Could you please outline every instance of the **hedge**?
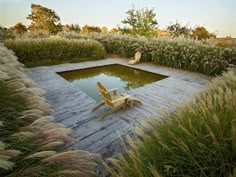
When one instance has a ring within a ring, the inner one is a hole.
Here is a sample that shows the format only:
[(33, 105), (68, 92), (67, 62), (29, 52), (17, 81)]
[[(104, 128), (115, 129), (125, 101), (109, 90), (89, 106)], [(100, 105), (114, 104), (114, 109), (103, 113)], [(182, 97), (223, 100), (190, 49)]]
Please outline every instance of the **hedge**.
[(127, 35), (115, 34), (93, 34), (83, 35), (76, 33), (62, 33), (60, 35), (66, 38), (71, 39), (94, 39), (100, 42), (105, 46), (106, 52), (112, 54), (116, 54), (125, 57), (129, 57), (133, 56), (136, 50), (141, 50), (142, 54), (141, 61), (150, 61), (160, 65), (176, 68), (184, 69), (196, 72), (198, 72), (210, 75), (219, 75), (229, 67), (233, 60), (236, 56), (236, 52), (235, 48), (219, 47), (211, 42), (194, 40), (181, 37), (179, 38), (161, 37), (155, 38), (135, 37)]
[(19, 59), (19, 61), (25, 64), (32, 63), (40, 63), (49, 60), (56, 62), (64, 62), (68, 61), (69, 62), (74, 58), (74, 62), (78, 62), (84, 59), (91, 60), (95, 60), (104, 58), (105, 54), (105, 50), (102, 44), (97, 41), (89, 39), (83, 39), (79, 40), (73, 39), (70, 40), (56, 37), (50, 38), (40, 38), (36, 39), (28, 38), (20, 39), (20, 38), (13, 40), (6, 40), (4, 44), (10, 49), (14, 51), (16, 55)]

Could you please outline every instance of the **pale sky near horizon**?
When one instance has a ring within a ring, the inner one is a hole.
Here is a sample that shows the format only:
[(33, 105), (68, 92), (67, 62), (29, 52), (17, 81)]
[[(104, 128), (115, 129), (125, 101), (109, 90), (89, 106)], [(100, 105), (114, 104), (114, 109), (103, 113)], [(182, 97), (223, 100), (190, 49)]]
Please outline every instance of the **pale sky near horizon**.
[(236, 0), (99, 0), (34, 0), (0, 0), (0, 25), (7, 27), (14, 26), (16, 23), (21, 22), (27, 26), (30, 22), (26, 18), (30, 12), (30, 6), (32, 3), (41, 5), (54, 10), (61, 19), (62, 24), (78, 24), (82, 26), (86, 24), (96, 26), (107, 26), (109, 29), (118, 25), (122, 25), (121, 21), (126, 18), (126, 12), (134, 5), (136, 9), (146, 8), (154, 8), (159, 26), (160, 29), (164, 29), (172, 22), (178, 21), (183, 25), (188, 25), (193, 28), (197, 26), (204, 26), (211, 32), (216, 33), (218, 37), (227, 36), (236, 37)]

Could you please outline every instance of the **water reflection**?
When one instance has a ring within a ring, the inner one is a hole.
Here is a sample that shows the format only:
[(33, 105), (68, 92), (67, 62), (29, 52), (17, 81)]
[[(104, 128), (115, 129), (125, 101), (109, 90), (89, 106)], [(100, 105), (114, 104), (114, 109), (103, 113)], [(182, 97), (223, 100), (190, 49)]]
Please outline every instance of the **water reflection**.
[(166, 78), (166, 76), (164, 76), (132, 68), (116, 64), (105, 66), (100, 67), (96, 67), (92, 68), (66, 72), (58, 73), (58, 74), (64, 78), (69, 81), (95, 100), (100, 101), (101, 99), (98, 93), (97, 86), (96, 88), (96, 84), (98, 81), (100, 82), (108, 89), (114, 88), (118, 88), (120, 93), (124, 92), (128, 90), (144, 86), (145, 84), (150, 83)]

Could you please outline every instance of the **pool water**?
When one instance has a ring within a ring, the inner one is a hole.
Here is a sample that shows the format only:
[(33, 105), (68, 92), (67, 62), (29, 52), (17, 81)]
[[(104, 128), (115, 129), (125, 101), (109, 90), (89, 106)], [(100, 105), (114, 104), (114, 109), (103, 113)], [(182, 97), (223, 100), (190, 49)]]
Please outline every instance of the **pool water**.
[(89, 96), (98, 102), (101, 98), (98, 93), (98, 90), (96, 86), (96, 82), (101, 82), (104, 86), (104, 87), (108, 89), (117, 88), (119, 93), (124, 93), (128, 90), (144, 86), (144, 85), (164, 79), (166, 76), (161, 75), (137, 69), (131, 68), (126, 66), (115, 64), (104, 66), (77, 70), (58, 73), (62, 77), (70, 82), (84, 92)]

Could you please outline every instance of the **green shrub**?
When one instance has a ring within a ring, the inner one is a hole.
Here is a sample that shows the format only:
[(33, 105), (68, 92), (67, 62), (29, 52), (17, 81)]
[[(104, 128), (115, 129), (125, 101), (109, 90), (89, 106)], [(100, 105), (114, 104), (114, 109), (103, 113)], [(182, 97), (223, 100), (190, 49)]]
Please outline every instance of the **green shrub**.
[(126, 57), (130, 57), (134, 55), (136, 49), (138, 48), (142, 48), (142, 42), (146, 40), (146, 38), (144, 37), (135, 37), (127, 35), (113, 34), (104, 34), (96, 33), (82, 34), (71, 32), (69, 33), (60, 33), (59, 35), (68, 39), (94, 39), (100, 42), (104, 45), (105, 48), (107, 53), (111, 54), (115, 54)]
[(133, 37), (134, 36), (115, 34), (95, 34), (81, 35), (77, 33), (63, 33), (60, 35), (70, 39), (77, 38), (75, 39), (89, 38), (97, 40), (103, 44), (105, 48), (107, 53), (121, 55), (119, 56), (129, 57), (133, 56), (136, 50), (141, 50), (143, 54), (142, 53), (141, 61), (151, 61), (159, 65), (162, 65), (170, 67), (185, 69), (192, 71), (199, 72), (210, 75), (215, 75), (220, 74), (230, 65), (232, 58), (236, 56), (236, 51), (232, 48), (226, 48), (218, 47), (213, 43), (204, 41), (204, 42), (191, 39), (183, 38), (184, 37), (175, 38), (161, 37), (155, 38)]
[(53, 117), (50, 116), (51, 112), (50, 106), (43, 97), (43, 91), (25, 74), (25, 70), (20, 63), (18, 63), (16, 57), (0, 43), (0, 128), (0, 176), (13, 177), (49, 177), (84, 176), (95, 176), (95, 169), (98, 156), (85, 151), (75, 150), (77, 151), (63, 151), (62, 146), (70, 140), (70, 136), (71, 130), (58, 123), (53, 122)]
[(136, 140), (128, 139), (128, 143), (127, 158), (121, 156), (119, 159), (111, 161), (115, 168), (109, 169), (114, 177), (120, 176), (125, 177), (131, 176), (136, 177), (149, 177), (153, 176), (180, 177), (186, 176), (191, 177), (221, 177), (230, 176), (236, 166), (236, 90), (236, 70), (234, 69), (213, 80), (209, 87), (198, 96), (182, 105), (178, 106), (176, 113), (164, 122), (159, 119), (155, 119), (149, 122), (151, 129), (150, 133), (145, 133), (138, 129), (136, 131), (141, 140)]
[(104, 58), (105, 52), (103, 45), (96, 41), (91, 39), (85, 40), (77, 40), (75, 39), (71, 40), (59, 38), (52, 38), (30, 39), (28, 39), (5, 40), (5, 44), (6, 46), (14, 51), (18, 57), (20, 62), (26, 64), (42, 63), (49, 60), (56, 63), (65, 62), (70, 62), (72, 59), (75, 63), (85, 59), (92, 60), (100, 59)]

